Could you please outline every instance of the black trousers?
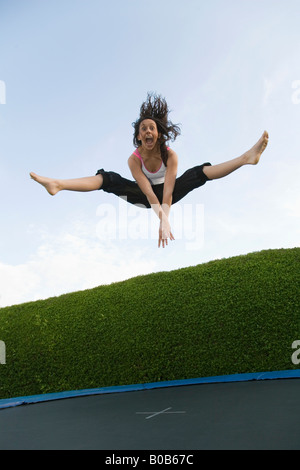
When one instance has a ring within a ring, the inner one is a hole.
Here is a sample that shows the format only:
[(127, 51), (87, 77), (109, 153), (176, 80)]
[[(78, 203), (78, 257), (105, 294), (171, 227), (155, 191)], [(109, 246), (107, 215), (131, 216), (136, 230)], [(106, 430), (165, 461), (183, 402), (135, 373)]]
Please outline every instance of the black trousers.
[[(103, 184), (100, 189), (108, 193), (112, 193), (126, 200), (132, 204), (147, 208), (151, 208), (147, 198), (141, 190), (136, 182), (124, 178), (117, 173), (101, 169), (97, 171), (96, 175), (101, 174), (103, 177)], [(203, 166), (211, 166), (211, 163), (205, 163), (188, 170), (179, 177), (176, 180), (173, 192), (172, 204), (174, 204), (180, 200), (193, 190), (205, 184), (209, 179), (203, 171)], [(160, 203), (162, 203), (164, 184), (163, 182), (162, 184), (152, 185), (153, 190), (157, 197)]]

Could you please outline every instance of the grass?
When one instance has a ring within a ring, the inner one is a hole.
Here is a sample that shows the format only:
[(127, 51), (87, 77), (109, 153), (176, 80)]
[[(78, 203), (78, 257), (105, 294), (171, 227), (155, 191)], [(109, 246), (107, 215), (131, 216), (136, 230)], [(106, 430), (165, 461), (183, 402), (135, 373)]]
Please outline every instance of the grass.
[(122, 282), (48, 299), (0, 309), (0, 339), (6, 344), (6, 365), (0, 365), (0, 398), (5, 398), (88, 388), (251, 372), (296, 369), (300, 367), (291, 362), (293, 340), (300, 340), (299, 268), (300, 248), (269, 250), (211, 262), (193, 267), (141, 276)]

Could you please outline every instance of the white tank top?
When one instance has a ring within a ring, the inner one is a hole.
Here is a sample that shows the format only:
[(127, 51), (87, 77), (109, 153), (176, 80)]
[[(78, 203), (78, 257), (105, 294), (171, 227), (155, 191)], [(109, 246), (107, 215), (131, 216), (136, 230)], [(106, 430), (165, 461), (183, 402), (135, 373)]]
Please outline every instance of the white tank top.
[(138, 149), (135, 150), (134, 155), (138, 157), (140, 160), (142, 164), (142, 170), (143, 172), (150, 181), (152, 185), (154, 185), (164, 183), (166, 170), (166, 167), (162, 160), (160, 168), (155, 172), (151, 172), (147, 169), (141, 156), (138, 150)]

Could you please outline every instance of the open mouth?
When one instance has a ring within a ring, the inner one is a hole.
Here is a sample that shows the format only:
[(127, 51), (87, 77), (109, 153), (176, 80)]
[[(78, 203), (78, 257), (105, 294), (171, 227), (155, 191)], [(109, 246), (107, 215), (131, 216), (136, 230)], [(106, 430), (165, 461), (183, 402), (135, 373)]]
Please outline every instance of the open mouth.
[(146, 140), (146, 144), (151, 145), (153, 142), (153, 138), (151, 137), (147, 137)]

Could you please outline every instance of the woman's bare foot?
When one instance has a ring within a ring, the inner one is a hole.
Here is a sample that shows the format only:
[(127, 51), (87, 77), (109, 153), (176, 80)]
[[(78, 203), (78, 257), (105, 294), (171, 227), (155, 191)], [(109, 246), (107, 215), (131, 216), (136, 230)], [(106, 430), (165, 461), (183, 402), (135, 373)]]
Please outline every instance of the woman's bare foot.
[(263, 135), (262, 136), (259, 140), (249, 151), (244, 154), (246, 164), (251, 164), (255, 165), (258, 163), (263, 152), (266, 148), (268, 144), (268, 142), (269, 136), (267, 131), (264, 131)]
[(33, 180), (39, 183), (43, 186), (45, 187), (49, 194), (53, 196), (58, 192), (61, 190), (58, 180), (52, 179), (53, 178), (43, 177), (38, 175), (32, 172), (31, 171), (30, 175)]

